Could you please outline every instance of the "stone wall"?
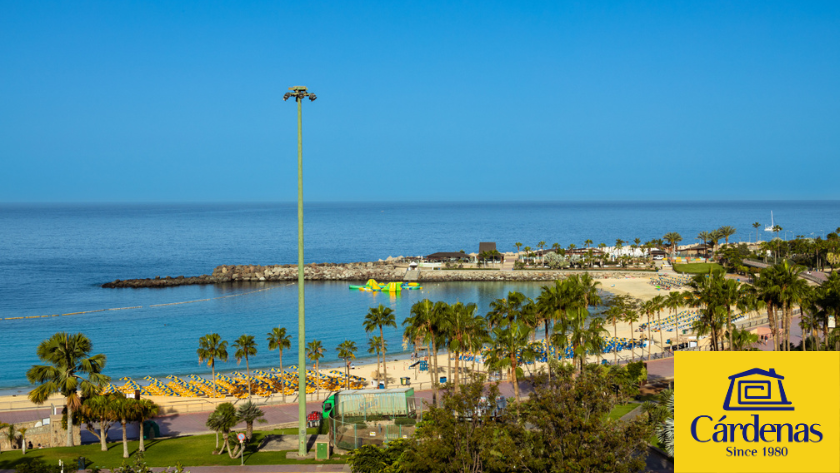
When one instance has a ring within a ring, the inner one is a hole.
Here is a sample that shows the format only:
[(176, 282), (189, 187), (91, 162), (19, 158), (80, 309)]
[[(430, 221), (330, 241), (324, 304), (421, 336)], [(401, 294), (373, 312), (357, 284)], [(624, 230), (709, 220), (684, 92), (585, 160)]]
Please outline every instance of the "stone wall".
[[(28, 443), (32, 442), (33, 448), (37, 449), (39, 444), (44, 448), (62, 446), (66, 445), (66, 431), (61, 427), (62, 415), (50, 416), (50, 423), (44, 426), (41, 420), (15, 423), (14, 425), (19, 435), (22, 428), (26, 428), (25, 440)], [(3, 435), (0, 435), (0, 451), (10, 449), (10, 444), (4, 428)], [(81, 434), (78, 426), (74, 426), (73, 433), (74, 445), (81, 445)], [(14, 448), (15, 450), (20, 448), (19, 436)]]

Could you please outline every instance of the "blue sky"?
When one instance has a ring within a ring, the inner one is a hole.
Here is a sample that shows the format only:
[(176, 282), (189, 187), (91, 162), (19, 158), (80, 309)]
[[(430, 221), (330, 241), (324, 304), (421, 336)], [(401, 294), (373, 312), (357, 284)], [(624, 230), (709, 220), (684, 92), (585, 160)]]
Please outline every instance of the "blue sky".
[(287, 2), (2, 2), (0, 13), (0, 201), (290, 201), (296, 198), (296, 108), (281, 97), (289, 85), (307, 85), (320, 99), (304, 105), (305, 193), (311, 201), (548, 200), (839, 199), (840, 191), (829, 178), (840, 172), (840, 2)]

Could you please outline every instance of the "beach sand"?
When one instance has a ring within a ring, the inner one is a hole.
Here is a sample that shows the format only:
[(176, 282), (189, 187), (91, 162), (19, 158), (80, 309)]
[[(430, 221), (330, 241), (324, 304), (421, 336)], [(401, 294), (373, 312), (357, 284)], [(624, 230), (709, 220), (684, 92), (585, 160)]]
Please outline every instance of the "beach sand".
[[(431, 389), (430, 373), (408, 368), (411, 363), (410, 354), (403, 353), (398, 355), (387, 354), (387, 373), (390, 387), (400, 387), (400, 378), (410, 377), (411, 386), (418, 390)], [(168, 414), (173, 413), (200, 412), (212, 411), (218, 403), (239, 401), (232, 397), (220, 399), (165, 397), (161, 396), (145, 396), (162, 407), (162, 413)], [(658, 294), (668, 295), (668, 291), (660, 291), (649, 284), (649, 278), (599, 279), (601, 289), (613, 293), (628, 294), (646, 301)], [(3, 411), (14, 410), (50, 408), (50, 404), (63, 407), (64, 401), (60, 395), (53, 396), (44, 406), (38, 406), (29, 402), (25, 395), (7, 396), (0, 396), (0, 421)], [(353, 364), (350, 374), (366, 378), (370, 384), (377, 369), (375, 360), (366, 358)], [(441, 350), (438, 355), (438, 376), (445, 376), (451, 379), (452, 375), (447, 368), (447, 353)], [(637, 331), (631, 334), (629, 323), (618, 323), (617, 328), (617, 337), (640, 338), (643, 334)], [(343, 364), (339, 362), (321, 363), (321, 372), (326, 373), (332, 369), (343, 370)], [(283, 403), (283, 395), (275, 395), (270, 398), (254, 398), (256, 403)], [(652, 337), (655, 343), (651, 348), (651, 355), (662, 351), (659, 345), (659, 332), (652, 332)], [(545, 363), (536, 363), (526, 367), (526, 372), (533, 372), (545, 367)], [(313, 394), (307, 396), (308, 400), (323, 399), (329, 394), (322, 390), (317, 396)], [(631, 358), (630, 350), (625, 350), (618, 353), (619, 360), (627, 360)], [(636, 348), (634, 358), (638, 359), (640, 355), (649, 353), (647, 348)], [(482, 363), (475, 363), (476, 371), (486, 373), (486, 369)], [(606, 327), (611, 337), (615, 335), (613, 325), (607, 322)], [(611, 361), (615, 358), (611, 352), (600, 357)], [(645, 316), (632, 327), (637, 330), (640, 323), (648, 321)], [(296, 402), (296, 396), (286, 396), (286, 402)], [(665, 332), (664, 339), (672, 337), (673, 332)], [(596, 362), (598, 357), (590, 356), (589, 361)], [(465, 372), (474, 365), (470, 362), (467, 366)], [(662, 312), (661, 317), (665, 317), (671, 313)], [(206, 375), (209, 379), (209, 373), (195, 373), (201, 375)], [(538, 338), (543, 330), (538, 329)], [(451, 364), (454, 370), (454, 359)], [(117, 373), (115, 379), (120, 378)]]

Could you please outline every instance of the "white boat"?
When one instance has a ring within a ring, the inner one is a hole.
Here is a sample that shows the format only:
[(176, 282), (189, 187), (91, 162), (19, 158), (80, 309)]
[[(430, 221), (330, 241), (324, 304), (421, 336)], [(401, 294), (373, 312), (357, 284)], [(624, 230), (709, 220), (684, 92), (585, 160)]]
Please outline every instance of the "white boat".
[(773, 213), (771, 210), (771, 223), (769, 226), (765, 226), (765, 227), (764, 231), (768, 232), (772, 232), (775, 226), (774, 223), (773, 217)]

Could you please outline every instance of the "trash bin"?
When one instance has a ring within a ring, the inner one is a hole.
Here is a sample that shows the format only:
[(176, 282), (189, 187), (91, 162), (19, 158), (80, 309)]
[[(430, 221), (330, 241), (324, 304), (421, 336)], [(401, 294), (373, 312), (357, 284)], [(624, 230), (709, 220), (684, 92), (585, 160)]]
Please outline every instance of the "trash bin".
[(445, 384), (447, 381), (447, 377), (443, 376), (441, 377), (440, 378), (440, 382), (441, 384)]
[(411, 383), (410, 377), (402, 377), (401, 380), (403, 385), (409, 386)]
[(385, 386), (383, 382), (380, 382), (378, 386), (378, 389), (385, 389)]
[(329, 447), (329, 442), (316, 442), (315, 446), (316, 450), (316, 460), (328, 460), (330, 456)]
[(80, 456), (78, 459), (78, 470), (85, 470), (86, 468), (86, 460), (85, 458)]

